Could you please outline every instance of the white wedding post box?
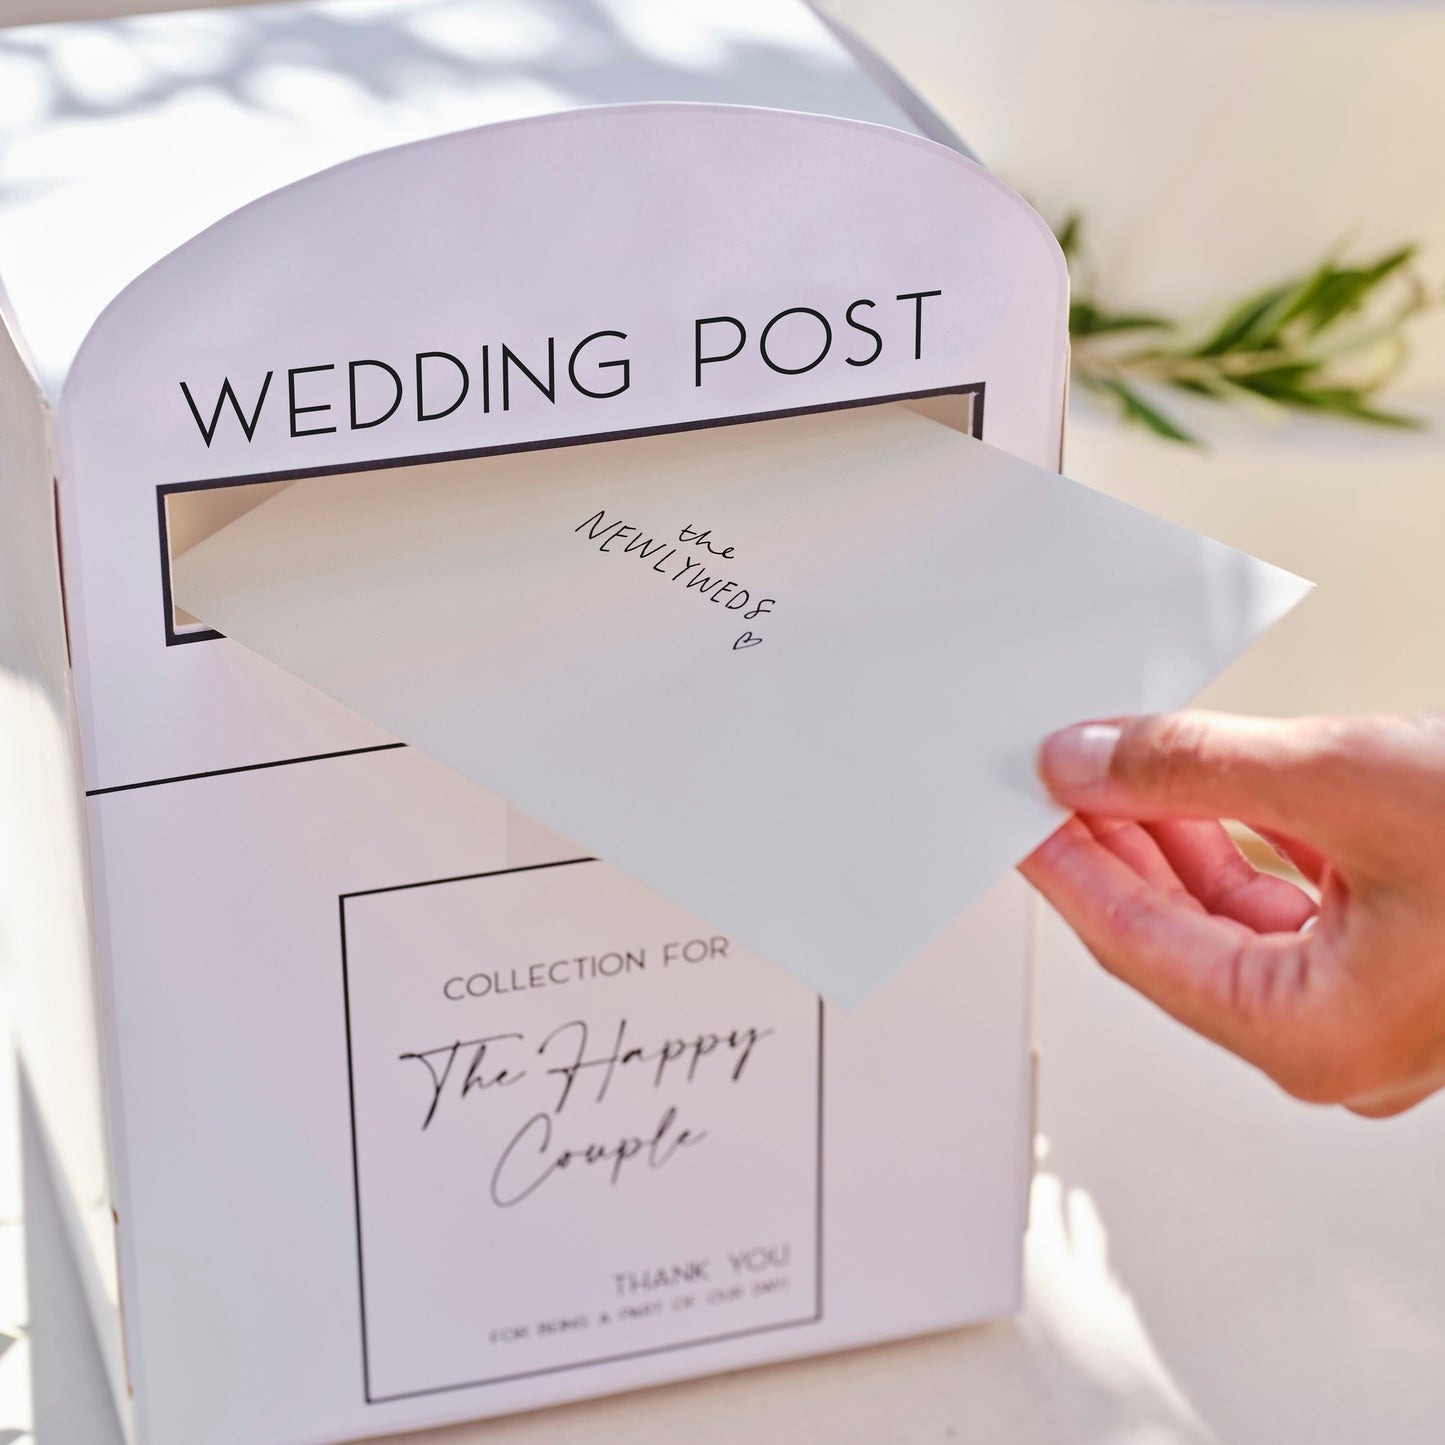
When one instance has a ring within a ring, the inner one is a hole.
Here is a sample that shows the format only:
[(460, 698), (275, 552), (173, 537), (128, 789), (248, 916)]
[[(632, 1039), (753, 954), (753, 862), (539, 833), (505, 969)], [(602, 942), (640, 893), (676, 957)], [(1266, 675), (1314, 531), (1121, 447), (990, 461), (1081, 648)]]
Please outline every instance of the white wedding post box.
[(491, 462), (510, 453), (877, 406), (913, 406), (1033, 463), (1058, 467), (1064, 389), (1066, 273), (1048, 230), (859, 45), (796, 0), (327, 0), (0, 33), (0, 561), (4, 846), (5, 956), (26, 1069), (121, 1415), (136, 1445), (317, 1445), (487, 1416), (955, 1326), (1016, 1309), (1031, 1157), (1030, 899), (1006, 878), (861, 1008), (844, 1012), (673, 903), (176, 608), (169, 583), (176, 554), (299, 478)]

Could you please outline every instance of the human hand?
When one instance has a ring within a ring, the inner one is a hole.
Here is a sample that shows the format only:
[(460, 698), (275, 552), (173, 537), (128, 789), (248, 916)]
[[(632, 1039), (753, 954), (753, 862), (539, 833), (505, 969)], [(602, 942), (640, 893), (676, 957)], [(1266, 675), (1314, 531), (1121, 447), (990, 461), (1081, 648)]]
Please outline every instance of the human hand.
[[(1039, 773), (1057, 800), (1077, 812), (1020, 867), (1108, 970), (1181, 1021), (1261, 1069), (1293, 1096), (1377, 1118), (1403, 1112), (1445, 1084), (1445, 715), (1267, 721), (1190, 712), (1082, 725), (1052, 735), (1039, 750)], [(1319, 901), (1288, 880), (1254, 869), (1224, 830), (1221, 818), (1243, 822), (1262, 835), (1319, 890)]]

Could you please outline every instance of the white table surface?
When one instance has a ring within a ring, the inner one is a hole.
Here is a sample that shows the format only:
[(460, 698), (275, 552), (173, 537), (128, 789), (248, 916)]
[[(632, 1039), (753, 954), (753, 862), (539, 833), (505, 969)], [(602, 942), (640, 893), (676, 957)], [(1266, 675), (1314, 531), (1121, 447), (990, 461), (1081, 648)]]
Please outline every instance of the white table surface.
[[(1374, 1123), (1293, 1103), (1243, 1066), (1180, 1030), (1101, 972), (1053, 919), (1045, 926), (1040, 985), (1042, 1072), (1040, 1157), (1028, 1246), (1029, 1303), (1017, 1319), (922, 1339), (409, 1437), (407, 1445), (647, 1445), (686, 1438), (695, 1445), (935, 1445), (1197, 1445), (1439, 1444), (1445, 1431), (1445, 1101), (1437, 1100), (1394, 1122)], [(0, 1357), (0, 1445), (48, 1445), (120, 1445), (115, 1422), (35, 1142), (17, 1122), (12, 1089), (0, 1114), (0, 1325), (18, 1338)]]

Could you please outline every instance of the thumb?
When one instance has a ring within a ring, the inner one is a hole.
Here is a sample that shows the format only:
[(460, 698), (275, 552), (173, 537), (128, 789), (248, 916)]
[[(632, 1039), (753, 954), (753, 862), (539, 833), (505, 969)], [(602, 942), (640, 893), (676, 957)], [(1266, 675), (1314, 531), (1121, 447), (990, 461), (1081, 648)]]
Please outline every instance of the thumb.
[(1266, 720), (1197, 711), (1080, 724), (1054, 734), (1044, 741), (1038, 756), (1039, 775), (1057, 800), (1076, 811), (1130, 819), (1229, 818), (1301, 840), (1336, 856), (1351, 852), (1365, 825), (1362, 815), (1370, 782), (1344, 735), (1347, 725), (1333, 719)]

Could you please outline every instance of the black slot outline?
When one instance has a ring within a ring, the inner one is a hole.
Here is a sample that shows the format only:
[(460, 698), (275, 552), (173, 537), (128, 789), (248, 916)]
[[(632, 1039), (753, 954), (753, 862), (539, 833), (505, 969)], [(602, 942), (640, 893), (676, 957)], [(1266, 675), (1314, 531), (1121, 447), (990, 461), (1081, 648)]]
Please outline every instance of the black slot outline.
[(451, 1393), (612, 1364), (820, 1324), (824, 1316), (824, 1251), (825, 1001), (817, 996), (816, 1075), (816, 1158), (814, 1176), (814, 1311), (808, 1316), (648, 1348), (493, 1377), (378, 1395), (372, 1392), (365, 1291), (361, 1193), (358, 1154), (349, 967), (347, 948), (346, 904), (348, 899), (596, 862), (594, 857), (581, 857), (353, 891), (338, 896), (342, 990), (347, 1066), (347, 1090), (351, 1151), (362, 1387), (365, 1404), (375, 1405)]
[(598, 432), (487, 447), (377, 459), (367, 462), (274, 471), (195, 481), (156, 485), (156, 495), (164, 638), (167, 647), (217, 640), (224, 634), (208, 628), (179, 633), (175, 629), (170, 564), (167, 498), (174, 494), (334, 475), (356, 475), (411, 466), (495, 457), (774, 420), (892, 403), (958, 395), (972, 395), (971, 435), (982, 440), (985, 382), (974, 383), (931, 389), (617, 431)]

